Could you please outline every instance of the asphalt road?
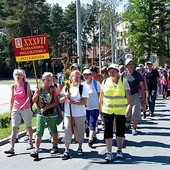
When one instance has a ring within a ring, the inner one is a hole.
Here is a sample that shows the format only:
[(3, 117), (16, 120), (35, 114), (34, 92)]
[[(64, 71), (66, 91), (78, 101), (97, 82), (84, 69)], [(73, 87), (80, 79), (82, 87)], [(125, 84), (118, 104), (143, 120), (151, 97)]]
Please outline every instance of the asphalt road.
[[(170, 98), (163, 100), (159, 97), (156, 103), (156, 113), (155, 117), (148, 117), (142, 120), (138, 127), (138, 135), (133, 137), (130, 131), (126, 135), (125, 147), (123, 150), (124, 158), (120, 160), (115, 160), (110, 163), (106, 163), (104, 159), (106, 151), (106, 146), (103, 139), (103, 130), (97, 135), (98, 139), (98, 143), (95, 144), (96, 148), (92, 149), (88, 147), (87, 138), (85, 138), (85, 143), (83, 144), (84, 156), (82, 157), (77, 156), (77, 144), (71, 144), (70, 148), (71, 150), (72, 159), (67, 160), (63, 161), (60, 157), (64, 150), (64, 144), (60, 141), (64, 133), (60, 124), (59, 129), (60, 134), (59, 143), (59, 147), (61, 154), (51, 157), (49, 153), (50, 152), (51, 144), (48, 140), (49, 136), (48, 130), (46, 128), (41, 146), (42, 150), (39, 156), (40, 158), (39, 160), (35, 160), (29, 156), (30, 151), (26, 151), (27, 143), (23, 141), (23, 138), (20, 139), (19, 143), (16, 144), (15, 149), (16, 154), (10, 157), (4, 154), (4, 150), (9, 149), (10, 146), (9, 143), (2, 146), (0, 146), (0, 169), (3, 170), (107, 170), (111, 170), (115, 169), (120, 170), (170, 170)], [(114, 157), (117, 149), (113, 141), (113, 153)]]
[[(11, 85), (2, 85), (1, 83), (0, 88), (1, 89), (0, 96), (0, 114), (2, 114), (6, 112), (9, 112), (10, 107), (9, 103), (10, 103), (11, 87)], [(31, 85), (31, 89), (35, 90), (33, 89), (35, 89), (35, 85)]]

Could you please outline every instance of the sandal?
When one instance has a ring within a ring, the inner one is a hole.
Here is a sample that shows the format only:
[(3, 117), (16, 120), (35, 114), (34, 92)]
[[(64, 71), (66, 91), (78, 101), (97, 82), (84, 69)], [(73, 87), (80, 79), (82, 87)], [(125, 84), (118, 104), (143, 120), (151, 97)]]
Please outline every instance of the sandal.
[(65, 153), (61, 156), (62, 160), (66, 160), (71, 158), (70, 153), (68, 152), (63, 152)]
[(78, 149), (77, 154), (79, 155), (77, 156), (82, 156), (83, 154), (83, 153), (82, 149)]

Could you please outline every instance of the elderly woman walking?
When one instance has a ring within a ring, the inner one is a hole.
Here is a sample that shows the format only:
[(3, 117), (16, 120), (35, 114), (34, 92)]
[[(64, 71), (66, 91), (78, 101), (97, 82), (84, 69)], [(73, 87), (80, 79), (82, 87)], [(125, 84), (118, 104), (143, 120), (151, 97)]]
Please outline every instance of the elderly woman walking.
[(83, 77), (84, 75), (85, 82), (83, 82), (83, 83), (88, 91), (89, 97), (87, 101), (86, 108), (86, 114), (87, 122), (89, 130), (89, 139), (88, 143), (89, 147), (92, 147), (93, 143), (95, 143), (97, 141), (96, 132), (96, 124), (99, 114), (99, 95), (101, 90), (101, 86), (99, 82), (95, 80), (92, 79), (92, 73), (90, 69), (85, 69), (83, 72)]
[(78, 147), (77, 152), (78, 156), (82, 156), (83, 155), (82, 144), (84, 140), (85, 121), (86, 119), (86, 108), (85, 106), (87, 102), (88, 94), (88, 93), (84, 85), (80, 84), (81, 73), (77, 70), (73, 70), (75, 71), (71, 72), (70, 77), (71, 84), (69, 85), (66, 84), (62, 90), (60, 96), (61, 94), (60, 102), (65, 104), (64, 105), (64, 110), (65, 116), (64, 120), (65, 126), (65, 134), (63, 140), (65, 144), (65, 151), (62, 157), (63, 161), (70, 158), (70, 154), (69, 149), (71, 143), (72, 135), (73, 134), (75, 135), (75, 139), (78, 143)]
[(116, 122), (116, 126), (117, 146), (118, 148), (116, 156), (117, 158), (121, 158), (123, 157), (122, 152), (122, 147), (124, 142), (125, 134), (125, 125), (126, 119), (130, 113), (131, 111), (131, 101), (130, 88), (127, 82), (127, 80), (119, 76), (119, 66), (116, 64), (112, 64), (108, 67), (108, 71), (109, 77), (105, 80), (103, 81), (101, 89), (100, 100), (100, 106), (101, 106), (100, 110), (104, 117), (105, 128), (104, 133), (104, 140), (105, 138), (108, 153), (106, 155), (105, 159), (108, 163), (109, 162), (113, 160), (112, 149), (113, 128), (113, 124), (114, 118)]
[(30, 86), (28, 82), (26, 82), (26, 75), (24, 70), (20, 69), (15, 69), (13, 72), (13, 77), (15, 81), (15, 83), (11, 88), (11, 92), (10, 109), (10, 113), (12, 125), (11, 143), (11, 147), (9, 150), (5, 151), (4, 152), (4, 153), (9, 154), (15, 154), (14, 147), (18, 130), (20, 123), (23, 118), (26, 128), (27, 133), (28, 131), (29, 139), (28, 143), (29, 145), (27, 149), (27, 150), (33, 148), (32, 139), (32, 133), (33, 135), (32, 126), (32, 118), (33, 114), (31, 110), (30, 97), (31, 95)]
[(42, 137), (44, 132), (45, 126), (46, 122), (53, 140), (53, 145), (50, 154), (55, 154), (59, 153), (57, 144), (58, 142), (57, 120), (57, 116), (56, 107), (58, 104), (58, 98), (56, 88), (53, 86), (51, 86), (52, 82), (52, 76), (53, 76), (51, 72), (45, 72), (42, 76), (42, 80), (43, 84), (41, 87), (37, 88), (32, 99), (35, 104), (36, 102), (37, 108), (37, 127), (36, 132), (35, 147), (35, 151), (31, 152), (30, 156), (36, 158), (40, 157), (39, 156), (39, 149), (41, 142)]

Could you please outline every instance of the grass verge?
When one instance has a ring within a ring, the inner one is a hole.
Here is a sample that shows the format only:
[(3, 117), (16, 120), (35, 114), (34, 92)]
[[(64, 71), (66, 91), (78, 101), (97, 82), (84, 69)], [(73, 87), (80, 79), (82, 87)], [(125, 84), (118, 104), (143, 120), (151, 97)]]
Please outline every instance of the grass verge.
[[(11, 134), (12, 129), (11, 128), (11, 124), (7, 124), (9, 125), (5, 128), (0, 127), (0, 140), (10, 136)], [(33, 112), (34, 112), (32, 120), (32, 127), (35, 127), (36, 125), (36, 113), (35, 115), (36, 111), (36, 107), (34, 105), (33, 107)], [(25, 126), (23, 122), (24, 121), (22, 121), (19, 127), (19, 132), (25, 131)], [(0, 115), (0, 117), (8, 117), (9, 113), (4, 113), (6, 114)]]

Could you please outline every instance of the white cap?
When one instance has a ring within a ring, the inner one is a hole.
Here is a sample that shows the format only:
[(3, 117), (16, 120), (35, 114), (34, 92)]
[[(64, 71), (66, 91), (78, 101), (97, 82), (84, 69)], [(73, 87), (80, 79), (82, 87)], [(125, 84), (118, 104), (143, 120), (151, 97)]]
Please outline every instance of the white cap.
[(112, 64), (106, 69), (109, 70), (110, 68), (117, 69), (115, 70), (119, 71), (119, 65), (117, 64)]
[(130, 62), (134, 62), (134, 60), (130, 58), (127, 58), (125, 61), (125, 66), (127, 66)]
[(150, 61), (146, 61), (145, 64), (154, 64)]
[(137, 65), (142, 68), (145, 66), (142, 64)]
[(137, 68), (136, 66), (136, 70), (140, 70), (142, 68), (138, 66)]
[(92, 74), (91, 70), (89, 69), (85, 69), (83, 72), (83, 74)]

